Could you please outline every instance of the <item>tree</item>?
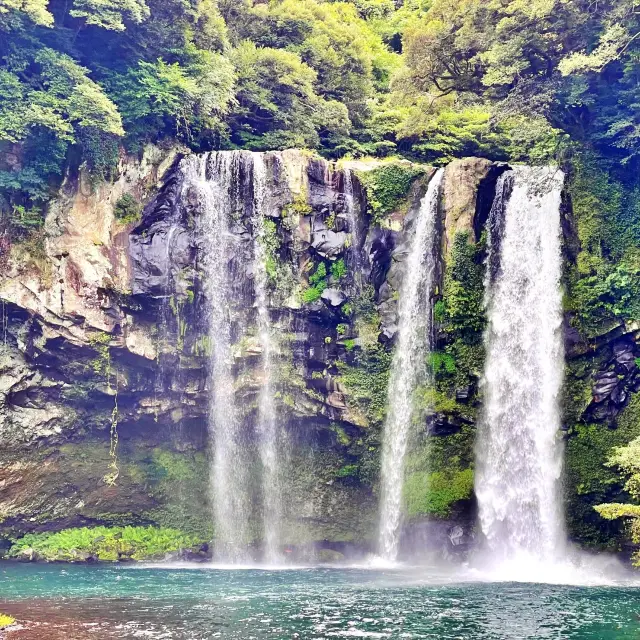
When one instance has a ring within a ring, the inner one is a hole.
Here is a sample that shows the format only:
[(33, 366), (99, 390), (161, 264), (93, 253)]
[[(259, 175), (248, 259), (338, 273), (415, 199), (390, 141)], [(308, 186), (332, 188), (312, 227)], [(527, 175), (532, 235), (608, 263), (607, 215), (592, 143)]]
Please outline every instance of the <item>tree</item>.
[(238, 106), (233, 116), (234, 140), (253, 149), (284, 148), (293, 146), (308, 147), (317, 147), (319, 143), (319, 130), (330, 120), (335, 120), (334, 127), (347, 126), (348, 120), (346, 110), (337, 103), (324, 100), (315, 93), (316, 72), (303, 62), (297, 54), (287, 51), (257, 46), (246, 40), (234, 50), (232, 58), (235, 64), (238, 86), (236, 95)]
[(0, 0), (0, 31), (9, 31), (23, 28), (26, 22), (50, 28), (53, 24), (53, 15), (49, 12), (47, 7), (48, 3), (47, 0)]
[(314, 0), (279, 0), (272, 3), (253, 6), (249, 4), (225, 3), (221, 6), (234, 41), (249, 40), (259, 46), (285, 50), (298, 54), (305, 63), (316, 72), (316, 93), (330, 100), (339, 101), (346, 105), (352, 122), (357, 126), (362, 125), (370, 113), (368, 104), (377, 91), (386, 90), (390, 75), (397, 65), (397, 57), (389, 51), (365, 21), (361, 19), (353, 5), (343, 2), (325, 3)]
[(128, 69), (125, 74), (113, 74), (106, 82), (119, 107), (130, 135), (134, 134), (140, 139), (154, 139), (166, 131), (188, 140), (205, 129), (219, 128), (233, 98), (234, 74), (230, 61), (220, 54), (193, 49), (191, 63), (184, 66), (177, 62), (169, 63), (160, 58), (153, 62), (139, 61), (136, 67)]
[(14, 142), (24, 139), (34, 127), (47, 129), (63, 140), (74, 143), (76, 130), (81, 127), (93, 127), (114, 135), (122, 135), (123, 131), (121, 119), (114, 104), (110, 101), (98, 85), (87, 77), (88, 71), (69, 57), (49, 47), (22, 47), (20, 56), (13, 57), (5, 69), (0, 71), (0, 85), (3, 90), (0, 96), (0, 139)]
[[(640, 438), (637, 438), (624, 447), (619, 447), (614, 450), (608, 461), (608, 466), (617, 466), (627, 478), (624, 488), (635, 502), (640, 501)], [(596, 511), (605, 519), (612, 520), (623, 518), (629, 520), (631, 537), (634, 543), (640, 544), (640, 505), (634, 504), (610, 503), (612, 504), (602, 504), (595, 507)], [(640, 550), (634, 554), (634, 564), (640, 567)]]
[(120, 31), (125, 30), (125, 21), (128, 20), (135, 23), (139, 23), (148, 18), (150, 14), (149, 8), (144, 0), (75, 0), (73, 6), (69, 13), (72, 17), (84, 19), (86, 25), (94, 25), (106, 29)]

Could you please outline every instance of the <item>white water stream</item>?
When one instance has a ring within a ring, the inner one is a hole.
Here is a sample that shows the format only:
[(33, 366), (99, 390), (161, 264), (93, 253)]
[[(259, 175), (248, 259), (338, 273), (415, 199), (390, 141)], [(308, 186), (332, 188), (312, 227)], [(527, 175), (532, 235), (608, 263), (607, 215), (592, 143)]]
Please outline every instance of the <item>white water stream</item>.
[(483, 384), (484, 406), (477, 439), (476, 489), (481, 527), (485, 540), (484, 558), (494, 567), (504, 563), (517, 572), (559, 560), (564, 552), (565, 540), (559, 483), (562, 466), (559, 399), (563, 378), (564, 359), (562, 335), (561, 246), (560, 208), (564, 174), (552, 168), (517, 167), (501, 177), (490, 219), (489, 263), (497, 267), (492, 277), (487, 278), (488, 327), (485, 339), (487, 353)]
[(405, 266), (405, 272), (399, 298), (399, 323), (388, 391), (388, 411), (385, 423), (381, 468), (381, 492), (378, 552), (384, 561), (394, 562), (398, 557), (402, 517), (402, 497), (406, 455), (414, 413), (414, 393), (418, 386), (427, 382), (428, 373), (426, 364), (429, 351), (432, 320), (431, 295), (436, 264), (435, 251), (436, 222), (444, 170), (440, 169), (431, 180), (415, 221)]
[(265, 205), (267, 175), (263, 155), (258, 153), (252, 153), (254, 201), (253, 221), (254, 231), (254, 282), (257, 312), (258, 333), (262, 352), (262, 365), (263, 369), (258, 402), (258, 423), (257, 428), (262, 469), (264, 560), (267, 564), (276, 565), (283, 561), (279, 548), (282, 539), (281, 528), (283, 513), (281, 474), (281, 451), (285, 436), (279, 428), (278, 419), (274, 395), (273, 380), (275, 376), (273, 359), (276, 349), (269, 315), (266, 242), (266, 218), (268, 214)]
[(249, 535), (250, 501), (247, 456), (235, 402), (233, 360), (231, 349), (231, 321), (229, 300), (233, 299), (229, 269), (231, 250), (230, 217), (233, 201), (233, 186), (238, 177), (241, 158), (241, 152), (215, 152), (199, 156), (193, 155), (186, 158), (183, 163), (185, 189), (189, 190), (191, 198), (197, 197), (199, 206), (198, 235), (203, 245), (202, 256), (209, 331), (208, 336), (211, 347), (210, 376), (209, 430), (212, 444), (211, 461), (211, 490), (214, 512), (215, 548), (216, 556), (232, 562), (246, 561), (246, 545)]
[(265, 240), (267, 177), (263, 154), (235, 151), (190, 156), (183, 161), (184, 183), (189, 199), (196, 199), (199, 212), (197, 219), (203, 264), (205, 297), (207, 301), (208, 337), (211, 346), (209, 426), (211, 446), (211, 491), (214, 511), (215, 555), (218, 560), (237, 564), (250, 562), (249, 544), (255, 535), (252, 525), (254, 514), (251, 475), (252, 470), (250, 433), (240, 417), (241, 412), (236, 403), (235, 390), (236, 374), (233, 353), (233, 337), (248, 335), (249, 328), (242, 320), (243, 314), (232, 311), (236, 294), (230, 264), (240, 242), (231, 231), (235, 216), (243, 212), (244, 180), (251, 179), (253, 187), (253, 204), (249, 213), (253, 247), (253, 280), (255, 299), (257, 334), (262, 354), (262, 365), (259, 374), (258, 410), (255, 428), (261, 472), (264, 561), (273, 565), (281, 560), (278, 549), (281, 538), (282, 509), (280, 439), (273, 385), (273, 359), (275, 350), (269, 314)]

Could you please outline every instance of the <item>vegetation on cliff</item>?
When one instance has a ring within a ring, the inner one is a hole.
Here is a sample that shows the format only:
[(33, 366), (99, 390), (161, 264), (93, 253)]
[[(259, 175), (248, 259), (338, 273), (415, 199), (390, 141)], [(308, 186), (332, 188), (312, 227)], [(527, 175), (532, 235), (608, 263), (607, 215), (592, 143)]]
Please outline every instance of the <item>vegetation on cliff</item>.
[(8, 554), (11, 558), (34, 559), (48, 561), (74, 561), (85, 562), (89, 560), (111, 561), (134, 560), (138, 561), (163, 559), (169, 553), (183, 550), (196, 549), (202, 544), (202, 540), (174, 529), (153, 527), (108, 527), (99, 526), (63, 530), (55, 533), (28, 534), (17, 540), (10, 549)]
[[(640, 502), (640, 435), (626, 446), (614, 448), (606, 465), (619, 468), (627, 478), (624, 489), (635, 502)], [(611, 503), (599, 505), (595, 508), (601, 516), (609, 520), (616, 520), (622, 518), (629, 520), (629, 528), (632, 540), (635, 544), (640, 544), (640, 508), (639, 504)], [(635, 551), (634, 556), (634, 564), (640, 568), (640, 551)]]
[(147, 141), (176, 138), (195, 149), (242, 147), (260, 149), (300, 146), (315, 148), (331, 155), (404, 153), (431, 162), (472, 154), (532, 161), (547, 160), (577, 146), (591, 149), (630, 176), (637, 167), (638, 106), (633, 93), (637, 82), (640, 21), (634, 0), (546, 0), (495, 2), (480, 0), (351, 0), (196, 1), (188, 5), (172, 0), (137, 0), (123, 4), (29, 0), (5, 5), (0, 15), (0, 139), (3, 155), (0, 184), (15, 225), (26, 219), (25, 213), (43, 205), (67, 165), (84, 161), (98, 179), (114, 175), (120, 144), (134, 150)]

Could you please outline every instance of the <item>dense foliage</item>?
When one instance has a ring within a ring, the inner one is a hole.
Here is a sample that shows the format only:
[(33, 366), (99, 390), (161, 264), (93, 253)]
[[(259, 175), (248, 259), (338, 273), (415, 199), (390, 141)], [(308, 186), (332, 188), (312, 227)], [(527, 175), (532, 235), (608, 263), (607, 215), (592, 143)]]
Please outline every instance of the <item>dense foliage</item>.
[(86, 561), (89, 557), (102, 561), (163, 559), (168, 553), (200, 546), (202, 540), (174, 529), (151, 527), (102, 527), (67, 529), (54, 533), (28, 534), (16, 541), (9, 551), (9, 556), (17, 558), (32, 557), (48, 561)]
[(121, 144), (133, 150), (146, 141), (179, 140), (195, 149), (236, 146), (259, 149), (299, 146), (317, 148), (330, 155), (404, 153), (435, 162), (462, 155), (475, 154), (544, 161), (573, 145), (584, 146), (621, 164), (624, 172), (636, 169), (640, 119), (637, 98), (640, 21), (635, 0), (611, 0), (595, 3), (588, 0), (359, 0), (343, 1), (317, 0), (129, 0), (118, 2), (27, 0), (0, 4), (0, 183), (5, 211), (43, 205), (67, 164), (84, 161), (97, 177), (110, 177), (115, 169)]
[[(609, 466), (618, 467), (627, 477), (625, 488), (629, 495), (636, 501), (640, 501), (640, 436), (624, 447), (619, 447), (613, 450), (608, 462)], [(640, 506), (635, 504), (617, 503), (601, 504), (596, 508), (599, 514), (607, 519), (614, 520), (621, 518), (628, 519), (632, 539), (634, 543), (640, 544)], [(640, 567), (640, 551), (636, 551), (634, 555), (634, 563)]]

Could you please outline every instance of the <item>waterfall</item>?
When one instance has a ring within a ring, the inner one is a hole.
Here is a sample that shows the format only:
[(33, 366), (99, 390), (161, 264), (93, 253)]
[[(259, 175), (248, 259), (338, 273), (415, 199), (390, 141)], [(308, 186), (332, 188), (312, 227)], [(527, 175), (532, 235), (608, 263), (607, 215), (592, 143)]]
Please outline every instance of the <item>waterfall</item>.
[(275, 349), (269, 314), (267, 288), (266, 220), (267, 212), (265, 208), (266, 184), (266, 171), (263, 156), (257, 153), (252, 153), (253, 171), (254, 207), (253, 223), (254, 227), (254, 279), (257, 313), (258, 332), (262, 354), (263, 371), (258, 404), (258, 426), (259, 448), (263, 471), (262, 485), (263, 499), (264, 559), (268, 564), (277, 564), (283, 560), (278, 548), (282, 538), (280, 529), (282, 520), (282, 489), (280, 479), (280, 441), (284, 438), (279, 433), (273, 386), (272, 382), (274, 378), (273, 359)]
[(561, 474), (562, 448), (558, 435), (560, 426), (559, 397), (563, 376), (561, 265), (560, 207), (564, 174), (552, 168), (517, 167), (502, 176), (490, 216), (489, 250), (487, 286), (488, 327), (485, 338), (487, 354), (483, 382), (484, 408), (479, 427), (477, 451), (476, 492), (479, 504), (479, 516), (489, 558), (496, 564), (506, 560), (518, 570), (528, 561), (532, 566), (559, 556), (565, 540), (561, 510), (559, 479)]
[(413, 395), (418, 386), (426, 382), (428, 376), (426, 363), (430, 345), (432, 311), (430, 301), (436, 263), (434, 255), (437, 215), (444, 170), (440, 169), (430, 181), (427, 192), (421, 203), (411, 238), (399, 300), (399, 319), (397, 341), (392, 366), (388, 391), (388, 413), (385, 423), (381, 467), (381, 490), (379, 544), (379, 552), (383, 559), (393, 561), (397, 560), (401, 525), (404, 466), (410, 432), (414, 415)]
[[(198, 204), (197, 221), (211, 355), (209, 373), (210, 396), (209, 413), (209, 431), (211, 446), (211, 491), (214, 510), (215, 556), (227, 562), (238, 563), (250, 561), (248, 548), (255, 528), (253, 520), (254, 504), (251, 477), (253, 445), (250, 436), (255, 431), (258, 454), (261, 463), (262, 511), (265, 561), (273, 565), (281, 560), (279, 553), (283, 507), (281, 480), (281, 439), (274, 397), (274, 359), (276, 352), (268, 305), (267, 249), (267, 174), (263, 154), (240, 151), (227, 151), (187, 157), (183, 162), (185, 201)], [(244, 310), (239, 308), (238, 287), (245, 287), (232, 264), (243, 260), (240, 246), (246, 236), (243, 230), (245, 222), (250, 227), (257, 334), (262, 360), (259, 372), (257, 421), (253, 430), (241, 419), (242, 409), (236, 404), (235, 389), (238, 374), (234, 362), (234, 343), (252, 330), (243, 318), (248, 317), (249, 300)], [(252, 188), (253, 200), (248, 207), (244, 196)]]
[(231, 250), (230, 216), (233, 205), (234, 188), (237, 184), (241, 157), (240, 152), (216, 152), (201, 156), (191, 155), (183, 161), (185, 188), (189, 190), (188, 198), (197, 198), (199, 207), (198, 234), (202, 244), (202, 263), (204, 292), (207, 302), (208, 334), (211, 346), (210, 373), (209, 434), (212, 445), (211, 460), (212, 497), (214, 510), (215, 556), (234, 563), (246, 560), (246, 549), (249, 538), (250, 502), (247, 452), (235, 401), (230, 300), (233, 300), (231, 275), (229, 269)]
[(349, 253), (349, 264), (354, 275), (354, 279), (357, 290), (361, 290), (362, 286), (362, 281), (361, 240), (359, 224), (356, 208), (356, 201), (354, 192), (352, 171), (348, 168), (343, 168), (343, 186), (348, 226), (351, 237), (351, 245)]

